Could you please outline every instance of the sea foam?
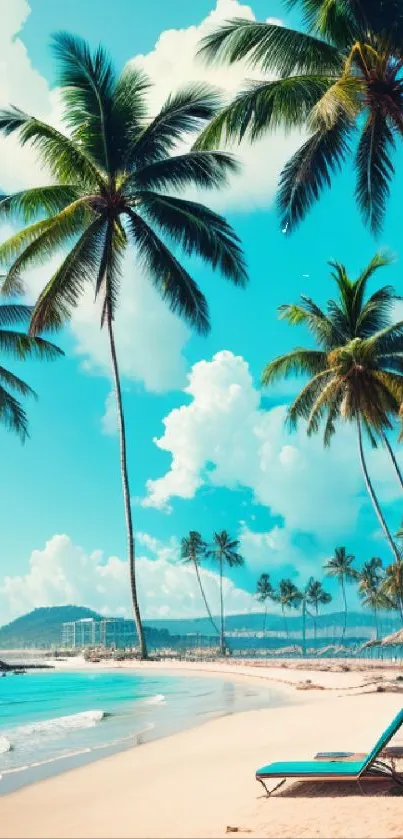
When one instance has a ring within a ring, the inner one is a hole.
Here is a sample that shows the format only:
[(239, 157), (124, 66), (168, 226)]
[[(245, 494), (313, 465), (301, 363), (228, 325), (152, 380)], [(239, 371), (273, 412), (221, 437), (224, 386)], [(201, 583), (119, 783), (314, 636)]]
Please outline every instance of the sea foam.
[(2, 754), (6, 753), (10, 751), (12, 747), (10, 741), (4, 736), (0, 736), (0, 754)]
[[(30, 723), (19, 726), (7, 732), (12, 744), (21, 740), (26, 742), (28, 738), (39, 736), (44, 736), (55, 737), (62, 736), (66, 731), (80, 729), (91, 728), (101, 721), (106, 715), (103, 710), (90, 710), (74, 714)], [(1, 739), (0, 741), (0, 752), (1, 750)]]

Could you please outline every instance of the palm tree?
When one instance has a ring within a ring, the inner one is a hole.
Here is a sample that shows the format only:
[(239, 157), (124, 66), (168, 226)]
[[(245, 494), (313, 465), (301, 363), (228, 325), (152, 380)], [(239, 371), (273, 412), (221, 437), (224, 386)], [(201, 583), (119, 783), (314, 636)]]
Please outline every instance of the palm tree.
[(269, 574), (263, 572), (257, 582), (257, 588), (256, 593), (258, 601), (265, 604), (265, 608), (262, 631), (265, 631), (267, 616), (268, 605), (268, 601), (275, 599), (275, 592), (270, 580)]
[[(393, 427), (392, 420), (398, 415), (403, 399), (402, 355), (403, 351), (403, 321), (393, 322), (391, 317), (397, 296), (393, 288), (384, 285), (366, 299), (366, 288), (370, 277), (381, 267), (390, 264), (390, 257), (382, 252), (375, 255), (356, 281), (350, 280), (343, 264), (330, 263), (334, 271), (332, 276), (337, 285), (338, 299), (328, 301), (326, 313), (310, 297), (302, 296), (300, 304), (280, 306), (281, 317), (293, 325), (306, 325), (319, 349), (297, 348), (267, 364), (262, 376), (262, 383), (267, 386), (282, 377), (297, 373), (311, 377), (288, 410), (288, 422), (291, 429), (295, 428), (299, 419), (307, 420), (307, 435), (318, 432), (323, 421), (324, 427), (324, 445), (328, 446), (336, 429), (336, 421), (342, 420), (354, 423), (357, 430), (360, 461), (366, 486), (377, 516), (396, 560), (400, 562), (400, 555), (382, 512), (367, 467), (363, 445), (363, 428), (374, 447), (380, 439), (392, 456), (393, 452), (385, 432)], [(395, 456), (392, 461), (402, 486), (402, 478)]]
[(286, 616), (286, 610), (290, 609), (297, 608), (300, 602), (300, 593), (294, 583), (289, 578), (285, 578), (280, 580), (275, 596), (276, 601), (280, 604), (282, 612), (286, 637), (289, 638), (288, 626)]
[(228, 532), (224, 530), (220, 532), (214, 532), (213, 537), (213, 544), (208, 550), (207, 555), (219, 563), (220, 607), (221, 620), (220, 643), (220, 650), (221, 654), (225, 654), (226, 647), (225, 634), (224, 600), (223, 591), (223, 572), (225, 564), (230, 568), (244, 565), (244, 559), (238, 551), (240, 543), (238, 539), (232, 538)]
[(325, 605), (331, 602), (332, 597), (323, 587), (321, 582), (311, 577), (308, 583), (307, 589), (308, 597), (308, 603), (313, 606), (314, 610), (313, 621), (314, 619), (314, 637), (316, 642), (317, 634), (317, 619), (319, 615), (319, 605)]
[(232, 63), (243, 60), (262, 71), (263, 79), (247, 84), (230, 105), (217, 115), (198, 140), (197, 148), (216, 148), (223, 142), (243, 139), (246, 133), (253, 142), (269, 131), (282, 127), (286, 130), (303, 127), (310, 135), (285, 166), (280, 176), (278, 202), (282, 226), (291, 231), (305, 216), (349, 156), (353, 155), (356, 177), (355, 198), (365, 221), (374, 232), (381, 228), (394, 169), (392, 159), (396, 138), (402, 138), (403, 114), (403, 7), (398, 0), (371, 2), (354, 0), (288, 0), (287, 7), (300, 6), (308, 32), (304, 33), (281, 25), (238, 19), (228, 21), (202, 40), (200, 52), (209, 61)]
[(200, 590), (206, 609), (210, 621), (214, 629), (215, 633), (220, 634), (211, 612), (201, 579), (199, 566), (203, 558), (206, 556), (207, 544), (202, 538), (200, 533), (196, 531), (190, 531), (188, 536), (182, 538), (181, 545), (181, 558), (184, 563), (192, 563), (195, 569), (196, 575)]
[(358, 573), (353, 567), (355, 556), (351, 554), (347, 554), (345, 547), (339, 547), (335, 549), (334, 556), (327, 561), (324, 566), (325, 571), (328, 576), (336, 578), (340, 585), (342, 593), (344, 606), (344, 621), (341, 641), (343, 644), (347, 625), (347, 617), (348, 613), (346, 593), (346, 583), (352, 582), (358, 578)]
[[(11, 356), (20, 361), (24, 361), (29, 358), (36, 359), (51, 360), (63, 354), (62, 350), (39, 336), (33, 337), (14, 328), (21, 324), (29, 324), (32, 311), (32, 307), (27, 305), (11, 303), (0, 304), (0, 350), (2, 354)], [(16, 433), (24, 443), (28, 435), (28, 421), (26, 413), (17, 396), (37, 396), (30, 386), (7, 368), (0, 365), (0, 422), (8, 429)]]
[(392, 607), (398, 611), (403, 624), (403, 561), (395, 562), (385, 568), (385, 578), (382, 587), (382, 592), (385, 594), (392, 605)]
[(235, 167), (233, 157), (220, 153), (191, 152), (173, 155), (181, 141), (215, 115), (220, 104), (215, 92), (203, 85), (192, 85), (169, 97), (156, 116), (148, 116), (146, 100), (150, 80), (133, 65), (128, 65), (119, 77), (101, 46), (92, 55), (85, 41), (61, 32), (54, 37), (53, 46), (59, 65), (59, 80), (67, 134), (15, 108), (0, 113), (0, 130), (4, 135), (17, 134), (22, 145), (31, 143), (53, 176), (53, 185), (14, 194), (0, 203), (0, 218), (15, 216), (30, 224), (0, 247), (0, 262), (9, 268), (3, 290), (8, 294), (21, 290), (23, 273), (35, 264), (45, 265), (51, 255), (67, 248), (67, 254), (40, 294), (31, 319), (32, 335), (45, 328), (56, 329), (66, 324), (88, 283), (92, 283), (102, 308), (101, 323), (107, 330), (117, 405), (121, 472), (127, 533), (131, 596), (142, 658), (147, 652), (138, 602), (135, 572), (135, 548), (127, 464), (126, 435), (119, 371), (115, 344), (114, 321), (118, 301), (123, 257), (131, 246), (143, 268), (171, 310), (185, 317), (198, 332), (205, 333), (209, 330), (208, 304), (202, 292), (170, 247), (181, 248), (187, 256), (197, 255), (239, 286), (246, 283), (245, 267), (238, 239), (227, 222), (204, 205), (169, 195), (168, 190), (184, 190), (189, 186), (211, 188), (221, 186)]
[(376, 632), (376, 639), (379, 639), (379, 632), (378, 611), (382, 608), (390, 608), (391, 604), (383, 590), (383, 571), (382, 560), (378, 557), (372, 557), (369, 561), (365, 563), (358, 575), (359, 585), (358, 590), (363, 606), (371, 609), (374, 613)]

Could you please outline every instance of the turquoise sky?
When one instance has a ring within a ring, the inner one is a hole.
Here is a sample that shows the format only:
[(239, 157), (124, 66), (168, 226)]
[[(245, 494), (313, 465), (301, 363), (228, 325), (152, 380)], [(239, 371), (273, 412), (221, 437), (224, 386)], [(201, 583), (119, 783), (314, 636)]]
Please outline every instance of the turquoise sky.
[[(243, 241), (251, 280), (245, 292), (232, 287), (198, 263), (193, 270), (210, 301), (212, 329), (207, 339), (192, 336), (173, 318), (164, 318), (159, 304), (153, 321), (154, 296), (139, 295), (134, 264), (121, 306), (131, 299), (137, 314), (131, 328), (130, 311), (124, 322), (125, 342), (121, 349), (135, 528), (141, 533), (139, 548), (142, 559), (141, 598), (149, 616), (202, 611), (196, 595), (174, 566), (176, 541), (190, 529), (199, 529), (208, 539), (213, 529), (227, 529), (241, 537), (246, 568), (231, 575), (228, 596), (229, 610), (249, 608), (247, 591), (254, 591), (258, 574), (267, 569), (276, 581), (283, 574), (295, 576), (298, 585), (312, 573), (322, 577), (321, 565), (337, 544), (345, 544), (361, 564), (373, 554), (391, 560), (362, 487), (354, 437), (344, 428), (327, 455), (317, 440), (309, 447), (302, 432), (290, 438), (281, 429), (278, 406), (286, 404), (296, 386), (259, 394), (259, 377), (266, 361), (306, 339), (302, 331), (292, 330), (277, 319), (276, 306), (306, 293), (323, 303), (332, 293), (326, 261), (334, 257), (345, 263), (352, 275), (365, 265), (379, 246), (388, 246), (399, 256), (401, 245), (400, 201), (401, 176), (396, 176), (383, 235), (377, 243), (364, 228), (353, 203), (353, 175), (348, 167), (295, 235), (282, 235), (273, 204), (273, 187), (285, 139), (270, 136), (255, 151), (245, 150), (249, 163), (242, 181), (235, 183), (220, 207), (216, 196), (202, 198), (224, 212)], [(104, 404), (111, 389), (107, 368), (94, 365), (93, 342), (103, 340), (85, 320), (59, 337), (67, 357), (50, 365), (24, 364), (23, 375), (41, 397), (29, 407), (31, 439), (24, 445), (0, 429), (3, 488), (0, 516), (1, 539), (0, 623), (31, 606), (74, 600), (106, 610), (127, 609), (127, 598), (123, 583), (125, 540), (116, 434), (103, 431)], [(139, 54), (148, 56), (165, 30), (182, 30), (183, 45), (189, 40), (189, 27), (199, 26), (216, 7), (216, 0), (148, 0), (137, 13), (134, 0), (70, 0), (64, 4), (48, 0), (15, 0), (7, 13), (3, 52), (8, 71), (0, 90), (7, 103), (53, 112), (55, 75), (48, 46), (51, 33), (62, 28), (88, 38), (93, 47), (102, 40), (119, 68)], [(401, 522), (401, 505), (393, 474), (381, 453), (369, 461), (392, 528)], [(30, 163), (23, 172), (11, 146), (1, 150), (0, 187), (17, 188), (39, 174)], [(187, 65), (179, 48), (166, 67), (160, 41), (152, 69), (157, 84), (186, 82)], [(255, 0), (248, 9), (232, 0), (220, 0), (219, 11), (286, 19), (281, 2)], [(402, 289), (399, 260), (378, 278)], [(171, 416), (172, 432), (165, 451), (154, 443), (164, 432), (163, 419)], [(184, 484), (169, 478), (173, 453), (180, 460)], [(193, 368), (196, 394), (183, 392)], [(186, 484), (188, 498), (167, 492)], [(239, 385), (241, 394), (230, 400), (231, 386)], [(37, 289), (42, 275), (37, 270), (32, 287)], [(135, 340), (138, 326), (145, 331), (142, 340)], [(156, 489), (146, 481), (165, 480)], [(165, 509), (155, 506), (164, 494)], [(188, 491), (193, 479), (200, 488)], [(148, 496), (154, 506), (143, 505)]]

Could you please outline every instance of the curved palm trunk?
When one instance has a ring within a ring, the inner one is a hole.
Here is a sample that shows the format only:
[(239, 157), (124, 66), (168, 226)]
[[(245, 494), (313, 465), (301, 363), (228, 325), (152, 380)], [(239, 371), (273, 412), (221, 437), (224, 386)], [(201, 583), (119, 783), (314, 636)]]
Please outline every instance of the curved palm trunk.
[(220, 635), (220, 632), (213, 618), (207, 599), (202, 583), (200, 575), (199, 567), (196, 559), (193, 559), (195, 569), (200, 590), (206, 609), (208, 615), (211, 623), (217, 635)]
[(377, 516), (396, 561), (399, 563), (401, 559), (397, 546), (395, 544), (382, 512), (370, 478), (368, 472), (364, 454), (362, 436), (362, 432), (360, 418), (357, 416), (356, 420), (357, 424), (360, 460), (366, 486), (375, 510)]
[(226, 647), (225, 642), (224, 614), (223, 584), (223, 558), (221, 553), (220, 555), (220, 604), (221, 622), (220, 645), (220, 653), (224, 656)]
[(347, 607), (347, 603), (344, 577), (342, 577), (341, 580), (341, 585), (343, 598), (344, 608), (344, 621), (342, 634), (341, 638), (341, 642), (343, 642), (345, 637), (346, 630), (347, 624), (347, 616), (348, 612)]
[(380, 433), (380, 435), (384, 443), (384, 444), (388, 451), (397, 475), (398, 480), (403, 490), (403, 476), (401, 472), (398, 464), (392, 447), (383, 429)]
[(315, 607), (315, 615), (313, 619), (314, 621), (314, 633), (315, 647), (316, 649), (317, 633), (317, 628), (318, 608), (318, 604), (316, 604)]
[(266, 627), (267, 616), (268, 606), (266, 605), (264, 614), (263, 625), (262, 631), (264, 632)]
[(135, 569), (135, 545), (132, 518), (127, 461), (125, 421), (124, 417), (119, 372), (110, 310), (107, 306), (106, 320), (109, 339), (114, 385), (116, 399), (120, 447), (120, 455), (121, 475), (127, 534), (128, 556), (132, 605), (135, 624), (139, 641), (140, 657), (145, 660), (148, 656), (146, 643), (137, 595)]

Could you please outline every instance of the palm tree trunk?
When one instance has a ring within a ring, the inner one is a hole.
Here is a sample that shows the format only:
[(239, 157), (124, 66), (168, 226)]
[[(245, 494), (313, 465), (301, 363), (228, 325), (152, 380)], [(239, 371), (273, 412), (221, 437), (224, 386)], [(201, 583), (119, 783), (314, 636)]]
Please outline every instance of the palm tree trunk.
[(347, 613), (348, 615), (347, 607), (347, 603), (345, 587), (345, 582), (344, 577), (341, 577), (341, 585), (343, 597), (344, 609), (344, 622), (342, 634), (341, 638), (341, 642), (343, 643), (345, 636), (347, 624)]
[(380, 435), (384, 443), (384, 444), (388, 451), (397, 475), (398, 480), (403, 490), (403, 476), (401, 472), (398, 464), (392, 447), (384, 431), (381, 429)]
[(315, 647), (316, 649), (317, 633), (317, 627), (318, 609), (318, 605), (317, 603), (315, 607), (314, 626), (314, 633)]
[(220, 646), (220, 651), (223, 656), (225, 653), (225, 645), (224, 622), (224, 610), (223, 587), (223, 558), (221, 553), (220, 556), (220, 601), (221, 623)]
[(124, 417), (119, 373), (110, 308), (107, 305), (106, 319), (109, 341), (116, 401), (120, 447), (120, 459), (122, 486), (126, 523), (131, 596), (134, 619), (138, 636), (141, 660), (148, 657), (146, 642), (142, 624), (137, 594), (135, 568), (135, 544), (132, 518), (127, 460), (125, 422)]
[(194, 564), (196, 573), (199, 586), (209, 619), (216, 633), (220, 636), (220, 632), (216, 625), (211, 612), (207, 599), (202, 583), (200, 575), (199, 567), (197, 562), (195, 559), (193, 560)]
[(306, 606), (304, 601), (302, 608), (302, 651), (304, 657), (306, 654)]
[(357, 425), (360, 460), (366, 486), (375, 510), (377, 516), (388, 542), (397, 562), (401, 562), (401, 558), (397, 547), (395, 544), (382, 512), (370, 478), (368, 472), (363, 449), (362, 432), (360, 419), (358, 415), (356, 419)]
[(266, 604), (264, 615), (263, 624), (263, 628), (262, 630), (264, 633), (266, 625), (267, 617), (268, 606)]

